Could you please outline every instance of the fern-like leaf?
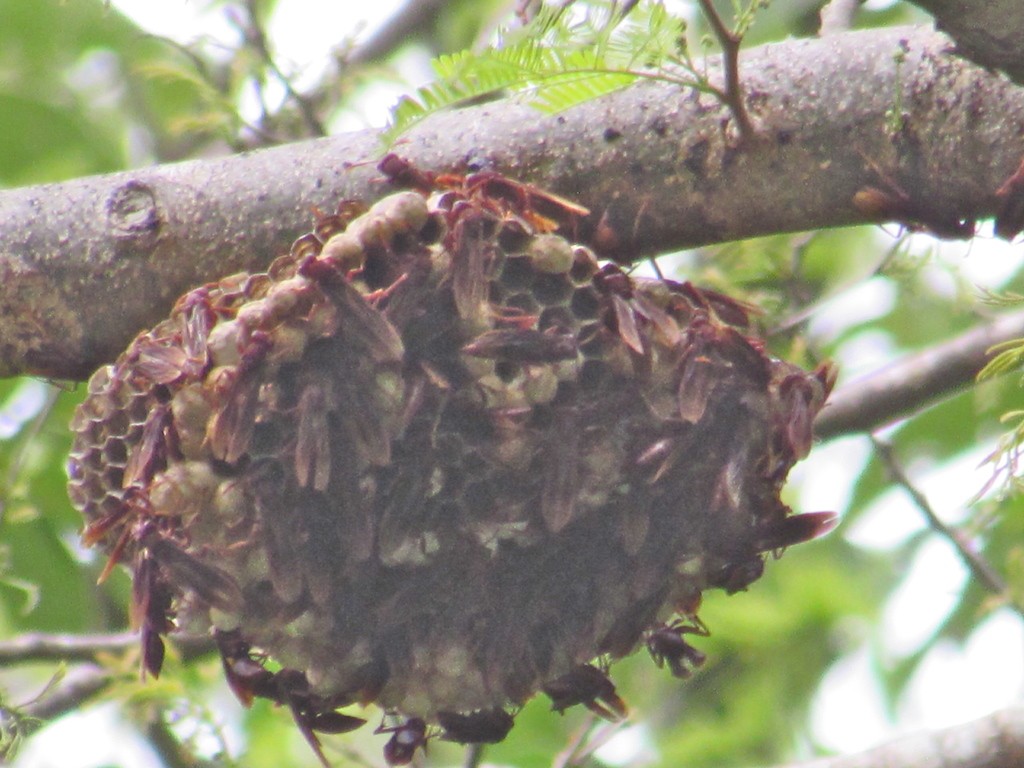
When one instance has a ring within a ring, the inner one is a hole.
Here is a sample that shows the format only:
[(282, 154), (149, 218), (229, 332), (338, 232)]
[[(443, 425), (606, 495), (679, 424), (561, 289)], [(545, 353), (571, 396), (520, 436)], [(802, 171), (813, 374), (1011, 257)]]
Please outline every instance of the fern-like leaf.
[(686, 22), (671, 15), (660, 1), (649, 0), (638, 5), (624, 20), (612, 2), (592, 2), (579, 7), (562, 4), (546, 6), (530, 24), (519, 30), (502, 32), (497, 45), (478, 52), (465, 51), (439, 57), (432, 62), (436, 80), (398, 101), (383, 139), (388, 144), (421, 120), (436, 112), (496, 93), (525, 96), (532, 105), (547, 113), (557, 112), (623, 88), (643, 78), (665, 80), (707, 91), (711, 90), (708, 82), (693, 68), (685, 42)]
[(988, 351), (997, 353), (984, 367), (977, 375), (977, 379), (980, 381), (996, 377), (1009, 372), (1020, 369), (1024, 363), (1024, 338), (1011, 340), (997, 345)]
[(579, 70), (566, 72), (548, 79), (537, 87), (534, 98), (530, 99), (531, 104), (546, 113), (556, 113), (577, 105), (618, 90), (636, 81), (640, 76), (633, 73), (609, 71)]

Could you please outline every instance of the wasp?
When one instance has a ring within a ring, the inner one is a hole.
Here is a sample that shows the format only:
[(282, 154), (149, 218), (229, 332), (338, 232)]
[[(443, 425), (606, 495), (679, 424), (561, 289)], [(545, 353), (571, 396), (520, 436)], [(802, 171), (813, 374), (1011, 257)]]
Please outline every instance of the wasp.
[(793, 545), (814, 539), (831, 531), (840, 522), (837, 514), (830, 512), (811, 512), (788, 516), (760, 529), (755, 544), (759, 551), (777, 551)]
[(705, 636), (709, 633), (700, 621), (695, 619), (690, 622), (677, 621), (665, 624), (648, 632), (646, 639), (647, 649), (657, 666), (662, 667), (667, 664), (673, 676), (682, 679), (690, 677), (692, 673), (692, 668), (700, 666), (705, 662), (705, 654), (695, 648), (682, 638), (686, 634)]
[(542, 686), (542, 690), (552, 701), (552, 710), (560, 713), (572, 705), (581, 704), (602, 718), (616, 723), (628, 717), (628, 707), (618, 695), (614, 685), (604, 672), (590, 664), (583, 664), (564, 675)]
[(364, 725), (366, 720), (336, 711), (340, 703), (312, 692), (305, 674), (297, 670), (284, 668), (274, 673), (267, 669), (238, 631), (218, 631), (215, 637), (227, 681), (234, 694), (247, 709), (257, 697), (268, 699), (278, 705), (288, 707), (296, 724), (324, 768), (330, 767), (316, 733), (337, 734), (350, 732)]
[(998, 205), (998, 209), (995, 219), (995, 235), (1010, 241), (1024, 229), (1024, 159), (1016, 170), (996, 191), (995, 195)]
[(531, 329), (510, 328), (492, 330), (484, 332), (462, 347), (462, 352), (471, 356), (525, 364), (536, 364), (549, 363), (576, 359), (578, 352), (575, 337), (569, 334)]
[(208, 428), (208, 437), (211, 453), (216, 457), (230, 464), (236, 464), (248, 450), (253, 435), (262, 368), (265, 360), (273, 345), (273, 341), (269, 334), (259, 329), (248, 333), (238, 366), (218, 370), (223, 374), (213, 382), (214, 390), (220, 395), (223, 405), (215, 411)]
[(380, 162), (377, 167), (392, 183), (427, 193), (437, 190), (451, 190), (464, 199), (476, 202), (502, 218), (509, 214), (526, 220), (535, 232), (554, 232), (561, 225), (589, 216), (590, 209), (533, 185), (511, 179), (495, 171), (481, 171), (464, 176), (456, 174), (439, 174), (417, 168), (412, 162), (393, 153), (389, 153)]
[(299, 398), (298, 409), (299, 415), (294, 454), (294, 466), (295, 476), (300, 487), (311, 487), (320, 492), (326, 491), (329, 483), (331, 463), (330, 442), (327, 424), (327, 403), (323, 388), (313, 384), (306, 387)]
[(708, 586), (719, 587), (725, 590), (728, 595), (743, 591), (762, 576), (764, 571), (764, 562), (761, 554), (753, 554), (741, 560), (724, 564), (708, 574)]
[(426, 722), (422, 719), (417, 717), (411, 717), (394, 726), (380, 726), (376, 729), (375, 733), (391, 733), (391, 737), (384, 747), (384, 757), (389, 766), (398, 766), (407, 765), (412, 762), (417, 749), (421, 748), (425, 750), (428, 738)]
[(149, 410), (139, 442), (132, 450), (125, 467), (121, 485), (126, 488), (148, 484), (156, 473), (166, 468), (169, 451), (173, 449), (176, 439), (170, 404), (158, 403)]
[(778, 420), (774, 430), (768, 468), (769, 476), (774, 477), (784, 470), (792, 460), (802, 458), (808, 454), (813, 440), (813, 421), (819, 409), (833, 387), (836, 377), (836, 368), (828, 363), (823, 363), (815, 371), (812, 378), (792, 375), (785, 377), (778, 385), (778, 397), (782, 412), (787, 414), (785, 422)]
[(481, 744), (501, 743), (515, 724), (512, 715), (500, 708), (496, 708), (464, 714), (442, 711), (437, 713), (438, 722), (444, 730), (444, 739), (464, 744), (472, 743)]
[(143, 375), (155, 384), (170, 384), (177, 381), (194, 381), (202, 377), (208, 367), (209, 359), (207, 340), (216, 317), (211, 301), (209, 287), (200, 287), (183, 296), (176, 305), (174, 314), (179, 315), (177, 330), (165, 338), (144, 337), (137, 342), (136, 365)]
[(861, 153), (867, 163), (882, 181), (882, 186), (866, 185), (857, 190), (852, 199), (853, 206), (864, 216), (875, 221), (896, 221), (912, 232), (927, 232), (940, 239), (969, 239), (975, 235), (977, 221), (973, 218), (960, 218), (950, 214), (935, 211), (927, 204), (914, 199), (892, 179), (887, 176), (877, 164)]
[(159, 676), (164, 658), (164, 645), (162, 636), (173, 629), (172, 606), (174, 591), (172, 578), (191, 587), (197, 595), (211, 605), (230, 610), (240, 602), (241, 597), (238, 586), (230, 576), (217, 568), (206, 564), (187, 551), (186, 546), (175, 529), (177, 522), (174, 518), (158, 514), (151, 505), (148, 494), (137, 485), (125, 489), (121, 505), (113, 511), (89, 524), (83, 534), (83, 542), (88, 546), (95, 544), (112, 531), (120, 530), (97, 582), (102, 583), (131, 548), (132, 552), (133, 589), (132, 598), (132, 621), (140, 630), (142, 675)]

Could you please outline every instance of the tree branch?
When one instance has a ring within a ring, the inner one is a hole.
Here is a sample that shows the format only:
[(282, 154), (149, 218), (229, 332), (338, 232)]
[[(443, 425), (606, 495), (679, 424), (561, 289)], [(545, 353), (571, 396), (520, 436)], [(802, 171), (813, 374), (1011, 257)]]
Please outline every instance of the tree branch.
[(111, 673), (96, 666), (86, 665), (70, 669), (58, 685), (31, 703), (19, 708), (20, 714), (43, 721), (51, 720), (78, 709), (101, 694), (112, 684), (114, 679)]
[(986, 590), (1008, 605), (1020, 615), (1024, 615), (1020, 607), (1014, 604), (1012, 595), (1005, 581), (974, 547), (963, 533), (946, 524), (936, 512), (925, 495), (912, 481), (896, 455), (892, 444), (872, 434), (871, 441), (877, 454), (893, 482), (907, 492), (918, 509), (923, 515), (930, 528), (952, 545), (977, 582)]
[[(56, 635), (41, 633), (28, 633), (0, 642), (0, 667), (7, 667), (16, 664), (51, 661), (95, 661), (100, 655), (121, 653), (139, 646), (139, 636), (134, 632), (93, 635)], [(169, 638), (184, 660), (214, 651), (212, 638), (202, 636), (175, 635)]]
[(352, 65), (363, 64), (381, 60), (387, 57), (431, 27), (437, 15), (450, 0), (408, 0), (401, 8), (392, 13), (388, 19), (367, 39), (356, 47), (346, 59), (346, 63)]
[[(623, 257), (779, 232), (800, 231), (866, 220), (851, 201), (865, 185), (878, 185), (877, 166), (938, 218), (992, 215), (995, 189), (1015, 170), (1024, 154), (1024, 90), (946, 53), (949, 40), (926, 29), (906, 28), (849, 33), (760, 47), (741, 56), (746, 104), (765, 139), (737, 149), (721, 129), (729, 116), (727, 106), (669, 84), (643, 83), (554, 116), (543, 116), (519, 102), (503, 101), (433, 116), (414, 129), (396, 149), (423, 168), (457, 171), (484, 165), (575, 199), (593, 211), (578, 233), (586, 239), (600, 219), (617, 233)], [(176, 297), (192, 286), (238, 270), (262, 268), (311, 224), (313, 206), (327, 211), (343, 198), (375, 199), (389, 191), (372, 165), (382, 152), (375, 132), (358, 132), (213, 160), (197, 161), (0, 192), (0, 376), (28, 373), (61, 378), (81, 378), (115, 356), (136, 332), (163, 317)], [(892, 110), (898, 105), (905, 114), (893, 135)]]
[(256, 0), (245, 0), (242, 6), (245, 12), (238, 12), (235, 21), (242, 32), (247, 45), (255, 52), (269, 72), (273, 74), (294, 104), (305, 125), (306, 135), (319, 137), (326, 136), (327, 132), (317, 113), (314, 103), (295, 88), (290, 77), (281, 70), (271, 50), (271, 45), (260, 17), (259, 9)]
[(158, 707), (151, 707), (147, 717), (144, 722), (140, 723), (140, 730), (149, 744), (157, 754), (164, 768), (211, 768), (219, 763), (200, 758), (191, 752), (173, 731), (165, 720), (165, 713)]
[(971, 768), (1018, 768), (1024, 764), (1024, 707), (1014, 707), (999, 711), (978, 720), (944, 729), (914, 734), (867, 751), (852, 755), (823, 758), (795, 765), (791, 764), (785, 768), (926, 768), (941, 766)]
[(946, 342), (902, 358), (882, 369), (837, 388), (815, 422), (815, 434), (821, 439), (852, 433), (873, 431), (972, 385), (978, 373), (993, 356), (988, 351), (996, 344), (1024, 337), (1024, 310), (1003, 315)]
[(926, 10), (935, 17), (938, 28), (948, 33), (956, 42), (956, 52), (985, 67), (1003, 71), (1019, 84), (1024, 84), (1024, 5), (1018, 0), (988, 0), (980, 3), (969, 0), (910, 0), (915, 4)]

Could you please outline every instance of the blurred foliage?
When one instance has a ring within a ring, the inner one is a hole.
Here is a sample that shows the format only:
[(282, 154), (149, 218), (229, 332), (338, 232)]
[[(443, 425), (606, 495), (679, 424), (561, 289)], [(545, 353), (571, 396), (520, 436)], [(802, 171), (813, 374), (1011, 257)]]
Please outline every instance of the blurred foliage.
[[(176, 119), (197, 110), (195, 89), (140, 76), (140, 69), (169, 58), (168, 45), (142, 33), (134, 24), (101, 2), (76, 2), (1, 0), (0, 13), (0, 132), (5, 138), (0, 156), (0, 183), (14, 185), (53, 180), (123, 168), (130, 161), (136, 163), (173, 157), (177, 140), (170, 127)], [(143, 147), (133, 146), (137, 129), (145, 133), (145, 142), (160, 151), (150, 158)], [(183, 152), (195, 146), (191, 140)]]
[[(264, 20), (288, 10), (288, 0), (232, 3), (193, 1), (228, 17), (237, 35), (233, 43), (214, 42), (198, 31), (194, 40), (172, 42), (144, 32), (102, 0), (0, 0), (0, 183), (10, 186), (51, 181), (149, 163), (229, 151), (314, 135), (347, 107), (358, 86), (394, 75), (388, 57), (348, 67), (349, 42), (340, 39), (317, 81), (298, 88), (274, 58), (273, 39), (254, 45)], [(640, 654), (614, 666), (615, 680), (635, 711), (633, 722), (655, 764), (696, 768), (781, 762), (814, 740), (807, 723), (812, 698), (831, 664), (866, 641), (879, 644), (879, 611), (922, 546), (936, 535), (925, 528), (884, 552), (858, 549), (842, 534), (893, 487), (876, 457), (835, 481), (852, 487), (842, 529), (821, 541), (786, 553), (747, 594), (709, 594), (701, 614), (712, 635), (696, 640), (709, 662), (690, 681), (677, 681)], [(877, 333), (897, 352), (923, 349), (971, 326), (985, 313), (954, 260), (867, 227), (759, 239), (665, 257), (661, 269), (746, 299), (763, 310), (759, 318), (776, 353), (805, 365), (827, 357), (843, 361), (858, 338)], [(0, 641), (28, 632), (80, 633), (124, 630), (130, 588), (122, 572), (96, 587), (101, 561), (76, 543), (81, 524), (65, 498), (64, 462), (70, 439), (66, 426), (84, 388), (29, 380), (0, 381)], [(162, 723), (190, 750), (220, 765), (272, 766), (316, 764), (286, 712), (262, 702), (245, 711), (230, 697), (212, 654), (187, 663), (171, 655), (161, 681), (139, 682), (136, 653), (99, 660), (116, 681), (104, 696), (121, 704), (124, 719), (143, 734)], [(993, 441), (1001, 415), (1021, 407), (1018, 382), (1008, 377), (960, 394), (902, 423), (887, 436), (908, 466), (941, 465)], [(576, 755), (587, 755), (592, 739), (604, 733), (582, 710), (555, 717), (540, 696), (523, 709), (507, 742), (487, 750), (488, 762), (533, 768), (548, 765), (576, 739)], [(963, 533), (1009, 585), (1009, 600), (1024, 605), (1024, 500), (1009, 495), (982, 501), (968, 512)], [(442, 56), (490, 40), (497, 23), (508, 20), (514, 2), (451, 0), (404, 45), (421, 46), (430, 56)], [(928, 650), (943, 639), (963, 642), (1000, 601), (968, 579), (951, 612), (924, 644), (902, 657), (877, 661), (884, 688), (894, 704)], [(0, 748), (20, 745), (25, 723), (18, 714), (61, 668), (57, 662), (0, 670)], [(807, 327), (828, 299), (843, 296), (869, 278), (886, 282), (896, 299), (864, 320), (848, 322), (826, 337), (812, 336)], [(820, 1), (778, 0), (752, 18), (747, 45), (814, 33)], [(380, 738), (365, 730), (325, 741), (326, 754), (339, 765), (379, 765)], [(897, 4), (857, 14), (856, 25), (867, 27), (919, 20), (919, 12)], [(431, 743), (429, 764), (458, 764), (463, 752), (451, 744)], [(1024, 277), (1019, 272), (1004, 284), (982, 289), (1024, 293)], [(701, 40), (707, 27), (693, 12), (690, 33)]]

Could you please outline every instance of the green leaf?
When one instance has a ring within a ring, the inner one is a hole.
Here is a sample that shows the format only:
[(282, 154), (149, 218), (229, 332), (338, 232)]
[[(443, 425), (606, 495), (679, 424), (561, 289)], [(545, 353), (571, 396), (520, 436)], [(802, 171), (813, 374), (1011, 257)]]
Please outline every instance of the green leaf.
[(477, 52), (467, 51), (436, 57), (432, 64), (437, 79), (400, 100), (393, 110), (390, 123), (382, 138), (388, 144), (428, 115), (495, 93), (527, 96), (530, 104), (547, 113), (558, 112), (626, 87), (640, 79), (664, 80), (709, 91), (708, 82), (692, 68), (685, 44), (685, 22), (670, 15), (660, 2), (643, 2), (623, 19), (608, 2), (585, 5), (585, 14), (581, 20), (559, 5), (545, 6), (531, 23), (522, 29), (502, 32), (499, 44)]
[(1015, 339), (993, 346), (988, 352), (996, 354), (977, 375), (979, 381), (990, 379), (1020, 368), (1024, 361), (1024, 339)]

